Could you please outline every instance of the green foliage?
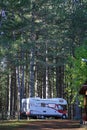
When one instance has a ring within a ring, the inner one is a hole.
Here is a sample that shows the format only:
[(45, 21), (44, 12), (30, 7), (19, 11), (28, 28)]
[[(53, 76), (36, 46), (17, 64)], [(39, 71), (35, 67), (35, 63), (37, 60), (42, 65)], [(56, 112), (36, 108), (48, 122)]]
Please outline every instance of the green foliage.
[(83, 84), (87, 79), (87, 63), (83, 62), (82, 59), (83, 58), (85, 58), (86, 60), (87, 56), (87, 43), (86, 43), (81, 46), (77, 48), (76, 47), (75, 53), (75, 57), (71, 57), (67, 60), (69, 61), (67, 67), (66, 65), (66, 70), (65, 74), (68, 75), (65, 77), (67, 77), (66, 81), (68, 84), (68, 88), (67, 86), (66, 91), (70, 97), (70, 95), (73, 95), (72, 101), (74, 102), (78, 94), (79, 98), (80, 102), (81, 100), (80, 104), (82, 104), (82, 100), (83, 101), (80, 95), (79, 96), (79, 91)]

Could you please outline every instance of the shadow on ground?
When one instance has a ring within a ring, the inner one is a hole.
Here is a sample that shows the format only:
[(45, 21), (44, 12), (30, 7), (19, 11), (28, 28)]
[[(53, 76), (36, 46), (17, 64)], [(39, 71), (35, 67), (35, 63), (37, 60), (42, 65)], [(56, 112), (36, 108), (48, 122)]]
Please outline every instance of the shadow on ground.
[(57, 130), (62, 129), (64, 130), (65, 129), (66, 130), (71, 129), (69, 130), (74, 130), (76, 128), (80, 128), (80, 123), (78, 121), (64, 120), (44, 120), (40, 121), (34, 121), (30, 122), (26, 125), (19, 126), (21, 127), (17, 129), (14, 130), (56, 130), (59, 129)]

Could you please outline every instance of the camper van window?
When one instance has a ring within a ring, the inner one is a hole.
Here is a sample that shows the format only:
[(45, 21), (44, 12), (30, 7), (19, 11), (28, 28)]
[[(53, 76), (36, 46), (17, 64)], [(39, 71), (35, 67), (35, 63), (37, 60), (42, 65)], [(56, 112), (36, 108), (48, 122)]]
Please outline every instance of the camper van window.
[(58, 105), (58, 110), (63, 110), (63, 107), (60, 105)]
[(41, 103), (41, 107), (45, 107), (45, 103)]
[(63, 105), (63, 110), (67, 110), (67, 106), (65, 105)]
[(67, 110), (67, 106), (65, 105), (59, 105), (58, 108), (60, 110)]
[(25, 102), (24, 101), (23, 106), (23, 107), (26, 112), (27, 108), (27, 103)]

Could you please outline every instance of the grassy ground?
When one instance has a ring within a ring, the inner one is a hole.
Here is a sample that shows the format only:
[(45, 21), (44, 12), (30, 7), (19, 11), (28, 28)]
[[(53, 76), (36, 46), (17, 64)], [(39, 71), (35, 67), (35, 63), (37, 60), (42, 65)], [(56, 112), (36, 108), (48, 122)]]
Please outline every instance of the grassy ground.
[(24, 120), (19, 120), (21, 121), (17, 120), (15, 121), (13, 120), (11, 121), (0, 121), (0, 130), (13, 130), (17, 128), (21, 127), (28, 124), (30, 121)]
[(75, 130), (87, 130), (87, 127), (84, 127), (84, 128), (80, 126), (79, 122), (77, 122), (69, 120), (17, 120), (15, 121), (0, 121), (0, 130), (62, 130), (60, 129), (65, 130), (72, 130), (70, 129)]

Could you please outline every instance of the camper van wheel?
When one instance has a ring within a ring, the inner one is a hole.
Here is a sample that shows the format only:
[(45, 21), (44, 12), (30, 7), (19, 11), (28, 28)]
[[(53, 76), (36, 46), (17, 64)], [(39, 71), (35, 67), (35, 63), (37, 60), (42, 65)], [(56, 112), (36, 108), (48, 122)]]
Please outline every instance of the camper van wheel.
[(41, 119), (45, 119), (45, 118), (42, 114)]
[(38, 118), (36, 119), (42, 119), (46, 118), (42, 115), (40, 115), (36, 117)]
[(40, 119), (40, 116), (38, 114), (37, 119)]
[(64, 113), (62, 116), (62, 119), (66, 119), (66, 115)]

